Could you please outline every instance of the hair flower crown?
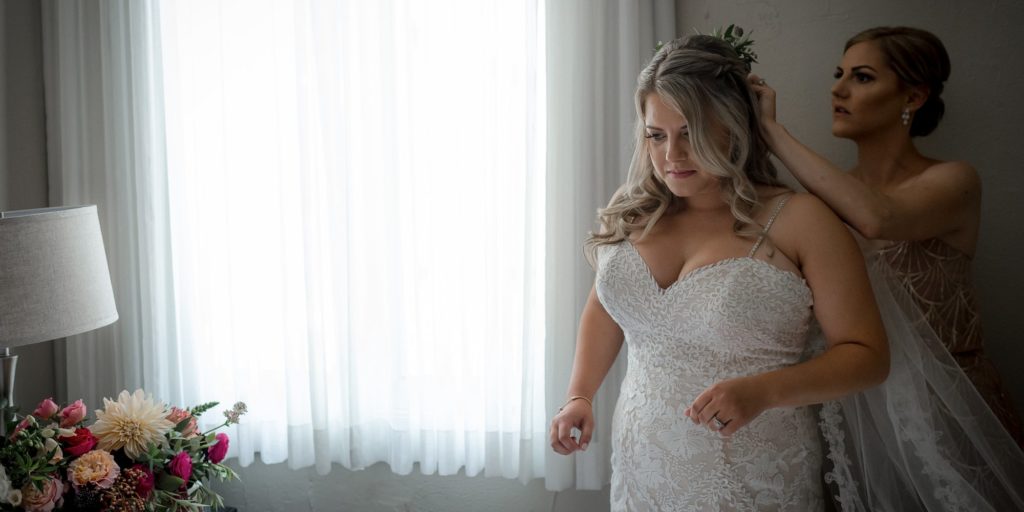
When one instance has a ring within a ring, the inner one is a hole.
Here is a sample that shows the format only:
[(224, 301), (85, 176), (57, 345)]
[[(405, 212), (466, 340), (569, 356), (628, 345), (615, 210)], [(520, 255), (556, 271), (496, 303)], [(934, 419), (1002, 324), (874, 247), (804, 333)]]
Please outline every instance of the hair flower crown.
[(739, 57), (749, 68), (752, 64), (757, 62), (757, 55), (753, 50), (753, 41), (750, 37), (749, 33), (745, 34), (742, 28), (733, 24), (731, 24), (724, 28), (718, 28), (712, 31), (711, 36), (719, 38), (730, 44)]
[[(757, 63), (757, 55), (753, 50), (753, 41), (750, 37), (749, 33), (745, 33), (742, 28), (734, 24), (731, 24), (726, 27), (720, 27), (713, 30), (710, 35), (721, 39), (730, 45), (749, 69), (753, 63)], [(661, 49), (664, 43), (659, 41), (655, 48), (655, 54)], [(694, 31), (700, 34), (699, 30)]]

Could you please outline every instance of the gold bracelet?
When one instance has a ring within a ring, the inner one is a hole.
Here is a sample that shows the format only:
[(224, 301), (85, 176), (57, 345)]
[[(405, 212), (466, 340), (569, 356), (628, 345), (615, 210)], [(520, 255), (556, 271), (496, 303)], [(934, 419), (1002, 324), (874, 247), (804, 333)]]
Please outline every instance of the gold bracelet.
[(593, 404), (590, 398), (580, 395), (573, 395), (575, 396), (570, 396), (563, 406), (559, 408), (559, 412), (561, 411), (573, 401), (579, 399), (584, 399), (593, 409)]

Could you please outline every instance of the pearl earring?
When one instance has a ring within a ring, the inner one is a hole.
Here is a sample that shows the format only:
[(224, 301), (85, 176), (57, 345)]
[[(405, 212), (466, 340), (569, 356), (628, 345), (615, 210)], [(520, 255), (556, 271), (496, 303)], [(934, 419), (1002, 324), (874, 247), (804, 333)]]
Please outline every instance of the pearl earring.
[(909, 124), (910, 118), (910, 113), (909, 108), (904, 108), (900, 116), (901, 122), (903, 126), (905, 126)]

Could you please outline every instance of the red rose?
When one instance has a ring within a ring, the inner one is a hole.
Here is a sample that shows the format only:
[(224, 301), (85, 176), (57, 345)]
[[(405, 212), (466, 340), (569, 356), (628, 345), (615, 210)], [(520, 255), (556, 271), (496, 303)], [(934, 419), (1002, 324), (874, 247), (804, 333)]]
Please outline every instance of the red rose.
[(141, 464), (137, 464), (132, 468), (141, 472), (142, 474), (135, 489), (138, 496), (144, 499), (148, 499), (154, 488), (155, 484), (155, 480), (154, 475), (147, 466)]
[(61, 437), (59, 439), (63, 446), (63, 452), (73, 457), (78, 457), (92, 450), (99, 441), (91, 432), (88, 428), (81, 427), (76, 429), (74, 436)]
[(217, 433), (216, 438), (217, 442), (207, 449), (207, 455), (209, 460), (214, 463), (219, 463), (224, 460), (228, 450), (229, 444), (229, 438), (227, 434), (223, 433)]

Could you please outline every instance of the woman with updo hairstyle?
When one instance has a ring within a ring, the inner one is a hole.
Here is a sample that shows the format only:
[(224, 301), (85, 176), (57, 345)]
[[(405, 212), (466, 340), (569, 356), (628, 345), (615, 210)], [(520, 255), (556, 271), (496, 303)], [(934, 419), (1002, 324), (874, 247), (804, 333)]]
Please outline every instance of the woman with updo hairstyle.
[[(885, 380), (889, 364), (886, 338), (857, 243), (835, 214), (815, 196), (786, 189), (778, 182), (760, 126), (757, 99), (746, 80), (750, 68), (730, 45), (717, 37), (698, 35), (664, 44), (639, 76), (635, 96), (637, 118), (635, 149), (626, 181), (597, 216), (600, 228), (587, 239), (587, 256), (596, 268), (596, 280), (581, 316), (573, 368), (565, 403), (551, 422), (551, 446), (557, 453), (568, 455), (588, 447), (595, 429), (592, 400), (624, 342), (628, 347), (628, 366), (611, 424), (612, 451), (611, 510), (821, 510), (824, 505), (820, 473), (823, 454), (815, 412), (810, 406), (868, 389)], [(808, 359), (811, 325), (821, 326), (822, 353)]]
[(824, 201), (863, 238), (868, 257), (878, 259), (917, 307), (917, 313), (941, 341), (1018, 444), (1024, 443), (1020, 421), (995, 367), (985, 354), (971, 267), (979, 233), (981, 184), (977, 171), (965, 161), (940, 161), (919, 153), (912, 138), (927, 136), (937, 127), (946, 109), (941, 94), (950, 73), (950, 59), (941, 41), (929, 31), (907, 27), (875, 27), (859, 33), (847, 41), (832, 90), (832, 133), (856, 142), (859, 156), (853, 169), (846, 173), (798, 142), (775, 118), (775, 92), (754, 74), (749, 79), (761, 99), (764, 130), (773, 151), (806, 189)]
[(824, 473), (828, 496), (840, 510), (1024, 510), (1024, 457), (1020, 421), (992, 363), (983, 352), (980, 318), (970, 269), (979, 233), (981, 185), (977, 171), (967, 162), (937, 160), (920, 153), (913, 140), (935, 131), (946, 109), (941, 97), (951, 64), (941, 40), (927, 31), (906, 27), (877, 27), (858, 33), (847, 42), (831, 88), (832, 134), (857, 144), (857, 162), (851, 170), (843, 171), (798, 141), (776, 119), (775, 91), (758, 74), (747, 77), (759, 100), (761, 126), (771, 150), (808, 191), (828, 205), (853, 230), (861, 246), (890, 347), (890, 375), (880, 386), (825, 404), (820, 411), (823, 437), (828, 443)]
[(872, 42), (883, 54), (888, 65), (896, 75), (905, 88), (912, 87), (924, 87), (927, 92), (926, 98), (910, 118), (909, 131), (911, 137), (927, 136), (937, 127), (945, 112), (945, 104), (941, 97), (945, 83), (951, 72), (950, 60), (942, 42), (932, 33), (918, 29), (906, 27), (877, 27), (862, 31), (847, 41), (844, 47), (844, 52), (849, 50), (853, 45), (864, 42)]

